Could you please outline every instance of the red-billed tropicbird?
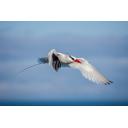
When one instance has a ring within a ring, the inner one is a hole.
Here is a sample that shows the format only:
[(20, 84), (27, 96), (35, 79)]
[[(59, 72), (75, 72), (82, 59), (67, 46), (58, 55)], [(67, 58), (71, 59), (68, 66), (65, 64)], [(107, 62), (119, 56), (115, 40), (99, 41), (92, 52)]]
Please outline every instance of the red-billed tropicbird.
[[(48, 63), (55, 71), (57, 71), (62, 67), (70, 67), (76, 69), (78, 69), (86, 79), (88, 79), (98, 84), (104, 84), (106, 85), (111, 83), (113, 82), (109, 80), (103, 75), (93, 66), (85, 59), (83, 58), (77, 58), (73, 56), (64, 54), (56, 51), (57, 50), (53, 49), (48, 53), (48, 57), (45, 57), (39, 58), (39, 64), (44, 64)], [(39, 65), (37, 64), (35, 65), (34, 65), (24, 69), (23, 71), (34, 66)]]

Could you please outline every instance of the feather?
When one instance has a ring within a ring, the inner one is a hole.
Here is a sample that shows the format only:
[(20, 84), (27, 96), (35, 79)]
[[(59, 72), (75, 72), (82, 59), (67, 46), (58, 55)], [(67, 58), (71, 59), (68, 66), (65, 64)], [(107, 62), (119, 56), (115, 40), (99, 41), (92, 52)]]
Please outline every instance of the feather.
[(81, 64), (79, 63), (73, 63), (69, 64), (70, 67), (80, 70), (80, 71), (85, 78), (98, 84), (106, 84), (104, 85), (112, 83), (112, 81), (110, 81), (103, 75), (93, 66), (86, 60), (82, 58), (82, 63)]
[(38, 61), (40, 63), (45, 63), (43, 64), (48, 63), (48, 57), (41, 57), (43, 58), (39, 58)]

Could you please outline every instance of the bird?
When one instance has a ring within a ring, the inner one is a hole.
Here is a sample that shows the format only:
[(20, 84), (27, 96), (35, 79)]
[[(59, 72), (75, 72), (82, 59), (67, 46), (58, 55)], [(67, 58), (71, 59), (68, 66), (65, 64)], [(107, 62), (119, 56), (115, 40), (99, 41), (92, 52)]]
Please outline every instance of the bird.
[(57, 73), (59, 70), (60, 69), (64, 67), (67, 67), (76, 69), (80, 71), (84, 77), (85, 78), (97, 84), (109, 85), (109, 84), (113, 83), (113, 82), (109, 80), (102, 74), (89, 62), (86, 59), (82, 58), (78, 58), (68, 54), (63, 54), (65, 53), (58, 52), (54, 49), (53, 49), (51, 50), (50, 50), (47, 57), (42, 57), (38, 59), (38, 64), (33, 65), (22, 70), (23, 71), (29, 68), (36, 66), (40, 64), (49, 64), (49, 66), (53, 68), (53, 71), (54, 69)]

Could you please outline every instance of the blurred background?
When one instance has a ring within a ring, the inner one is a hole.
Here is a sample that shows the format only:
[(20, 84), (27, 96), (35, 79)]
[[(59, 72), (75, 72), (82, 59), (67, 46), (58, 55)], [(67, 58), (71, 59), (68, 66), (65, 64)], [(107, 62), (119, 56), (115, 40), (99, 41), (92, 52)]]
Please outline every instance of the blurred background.
[[(0, 105), (128, 105), (128, 51), (128, 22), (86, 22), (70, 22), (51, 22), (53, 21), (45, 22), (31, 22), (25, 22), (0, 22)], [(17, 73), (28, 66), (36, 64), (39, 57), (47, 56), (48, 52), (53, 48), (60, 52), (72, 55), (78, 57), (82, 57), (88, 60), (92, 64), (100, 71), (109, 79), (115, 83), (106, 86), (102, 85), (98, 85), (87, 80), (83, 77), (79, 71), (72, 69), (64, 68), (60, 70), (57, 73), (53, 70), (47, 65), (40, 65), (36, 67), (30, 69), (20, 74)]]

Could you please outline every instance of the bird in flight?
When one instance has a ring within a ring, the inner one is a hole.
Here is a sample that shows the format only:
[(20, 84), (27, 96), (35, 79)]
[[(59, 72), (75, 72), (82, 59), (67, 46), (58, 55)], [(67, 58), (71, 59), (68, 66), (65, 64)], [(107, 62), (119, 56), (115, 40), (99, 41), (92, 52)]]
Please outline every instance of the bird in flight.
[(58, 52), (54, 49), (52, 49), (48, 54), (48, 56), (46, 57), (39, 58), (38, 61), (39, 63), (26, 68), (21, 71), (25, 71), (25, 70), (38, 65), (41, 64), (48, 64), (56, 71), (57, 71), (62, 67), (70, 67), (76, 69), (78, 69), (86, 79), (87, 79), (98, 84), (103, 84), (107, 85), (113, 83), (113, 82), (109, 80), (103, 75), (92, 65), (85, 59), (83, 58), (77, 58), (71, 55), (68, 55)]

